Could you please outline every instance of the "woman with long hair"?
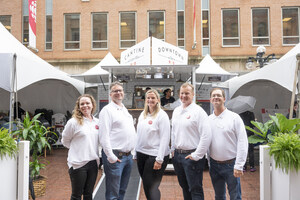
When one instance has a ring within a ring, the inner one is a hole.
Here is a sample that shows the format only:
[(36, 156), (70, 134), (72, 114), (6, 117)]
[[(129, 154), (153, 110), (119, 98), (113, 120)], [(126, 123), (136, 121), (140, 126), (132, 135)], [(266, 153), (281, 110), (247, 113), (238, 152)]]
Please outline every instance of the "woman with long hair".
[(146, 196), (148, 200), (156, 200), (160, 199), (160, 195), (159, 186), (164, 172), (168, 162), (169, 156), (170, 128), (169, 118), (166, 112), (161, 109), (159, 94), (156, 90), (152, 89), (146, 92), (145, 99), (145, 104), (143, 112), (140, 114), (137, 127), (137, 133), (136, 156), (137, 160), (138, 170), (143, 182), (144, 191)]
[(92, 200), (92, 195), (98, 172), (99, 158), (99, 149), (98, 151), (99, 144), (98, 133), (99, 129), (98, 124), (98, 119), (92, 116), (96, 109), (96, 103), (94, 99), (90, 94), (84, 94), (77, 99), (74, 109), (72, 117), (67, 123), (63, 131), (62, 136), (62, 144), (69, 149), (67, 159), (68, 163), (72, 189), (71, 200), (81, 200), (82, 195), (84, 200)]

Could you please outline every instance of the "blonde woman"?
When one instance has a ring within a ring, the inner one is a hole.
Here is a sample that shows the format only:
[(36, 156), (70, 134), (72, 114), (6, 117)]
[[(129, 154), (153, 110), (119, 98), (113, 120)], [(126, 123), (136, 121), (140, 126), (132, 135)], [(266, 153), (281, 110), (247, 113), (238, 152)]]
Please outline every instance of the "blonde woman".
[(160, 194), (159, 187), (163, 174), (168, 162), (169, 156), (170, 128), (170, 124), (168, 115), (161, 108), (159, 95), (156, 90), (152, 89), (146, 92), (145, 98), (145, 102), (144, 111), (140, 114), (137, 127), (137, 137), (136, 154), (138, 169), (143, 182), (144, 191), (146, 196), (148, 200), (156, 200), (160, 199)]
[(68, 163), (72, 189), (71, 200), (81, 200), (82, 194), (84, 200), (92, 200), (92, 195), (98, 172), (99, 158), (98, 148), (99, 144), (98, 133), (99, 129), (98, 124), (98, 119), (92, 115), (96, 109), (96, 103), (93, 97), (88, 94), (84, 94), (77, 99), (75, 107), (73, 111), (72, 117), (67, 123), (62, 134), (62, 141), (63, 145), (69, 149), (67, 159)]

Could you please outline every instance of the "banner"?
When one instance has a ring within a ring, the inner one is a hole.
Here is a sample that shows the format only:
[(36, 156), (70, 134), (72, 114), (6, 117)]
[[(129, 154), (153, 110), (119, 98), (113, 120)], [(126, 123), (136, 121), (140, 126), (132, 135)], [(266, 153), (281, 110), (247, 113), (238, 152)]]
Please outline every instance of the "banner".
[(36, 0), (28, 0), (29, 16), (29, 46), (33, 48), (36, 48)]
[(148, 38), (137, 44), (126, 50), (121, 53), (121, 60), (120, 64), (123, 65), (150, 65), (150, 37), (148, 37)]
[(152, 37), (152, 65), (187, 65), (188, 63), (188, 52), (185, 50), (170, 44), (162, 41), (156, 38)]

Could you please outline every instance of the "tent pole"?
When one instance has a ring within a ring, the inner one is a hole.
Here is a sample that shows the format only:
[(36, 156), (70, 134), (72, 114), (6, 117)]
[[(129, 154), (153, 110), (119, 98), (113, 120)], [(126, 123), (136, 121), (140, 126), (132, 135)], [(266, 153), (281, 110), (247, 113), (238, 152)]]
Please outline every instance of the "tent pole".
[[(299, 64), (300, 58), (300, 54), (297, 54), (296, 57), (297, 61), (296, 63), (295, 72), (294, 81), (292, 94), (290, 107), (289, 118), (290, 119), (292, 119), (293, 113), (293, 109), (294, 105), (295, 97), (297, 82), (298, 74)], [(298, 92), (299, 94), (299, 91)]]
[(16, 85), (16, 60), (17, 56), (15, 53), (13, 56), (13, 64), (11, 72), (11, 80), (10, 85), (11, 83), (10, 100), (10, 106), (9, 123), (10, 121), (9, 126), (9, 132), (13, 131), (12, 130), (12, 122), (15, 114), (14, 111), (13, 106), (15, 101), (16, 91), (15, 89)]

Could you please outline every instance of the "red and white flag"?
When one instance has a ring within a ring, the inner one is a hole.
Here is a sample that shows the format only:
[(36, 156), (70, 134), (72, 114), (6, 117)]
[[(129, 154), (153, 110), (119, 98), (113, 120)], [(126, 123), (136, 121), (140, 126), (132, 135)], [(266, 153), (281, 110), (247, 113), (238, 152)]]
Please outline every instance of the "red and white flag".
[(193, 37), (194, 41), (193, 47), (196, 47), (197, 42), (196, 39), (196, 4), (195, 0), (193, 0), (193, 33), (194, 39)]
[(29, 46), (33, 48), (36, 48), (36, 5), (37, 1), (35, 0), (28, 0), (29, 16)]

